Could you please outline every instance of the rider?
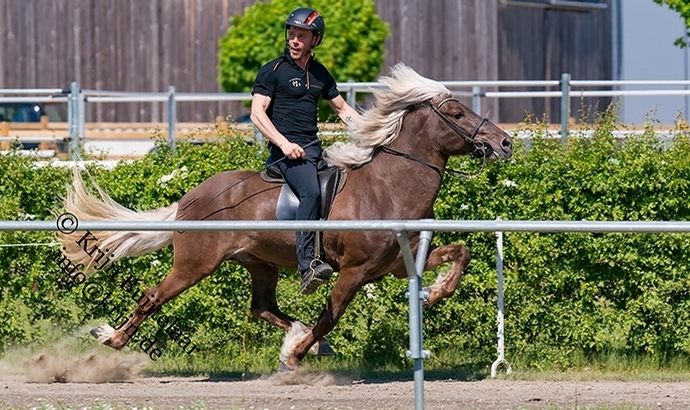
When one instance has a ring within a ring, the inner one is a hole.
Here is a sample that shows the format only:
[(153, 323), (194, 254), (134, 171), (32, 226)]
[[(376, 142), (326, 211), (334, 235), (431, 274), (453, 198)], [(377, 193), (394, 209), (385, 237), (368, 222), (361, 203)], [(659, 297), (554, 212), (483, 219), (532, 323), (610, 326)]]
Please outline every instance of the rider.
[[(312, 50), (322, 42), (325, 29), (324, 19), (317, 11), (309, 8), (298, 8), (289, 15), (285, 23), (285, 45), (283, 54), (263, 66), (258, 73), (252, 91), (251, 120), (268, 141), (270, 156), (267, 163), (276, 163), (288, 185), (300, 200), (296, 220), (318, 220), (320, 195), (317, 174), (317, 163), (322, 154), (321, 144), (317, 136), (317, 104), (320, 98), (325, 99), (341, 119), (348, 124), (360, 115), (340, 96), (336, 82), (327, 69), (315, 59)], [(318, 286), (328, 282), (334, 270), (326, 261), (322, 250), (315, 255), (315, 232), (297, 231), (296, 237), (298, 268), (301, 274), (301, 292), (305, 294), (313, 293)]]

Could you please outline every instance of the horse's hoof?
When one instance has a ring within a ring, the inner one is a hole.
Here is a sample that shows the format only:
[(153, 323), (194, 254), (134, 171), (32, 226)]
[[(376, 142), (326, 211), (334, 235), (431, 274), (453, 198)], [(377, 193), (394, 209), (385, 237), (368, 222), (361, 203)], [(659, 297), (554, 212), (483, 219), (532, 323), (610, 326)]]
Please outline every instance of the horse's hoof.
[(320, 341), (316, 343), (310, 348), (310, 352), (318, 356), (334, 356), (334, 352), (331, 348), (329, 344), (325, 339), (321, 339)]
[(89, 333), (95, 338), (96, 338), (99, 343), (109, 345), (109, 340), (113, 337), (115, 333), (115, 329), (110, 326), (109, 324), (104, 324), (92, 329)]
[(294, 372), (294, 369), (289, 368), (285, 362), (281, 362), (279, 366), (278, 371), (279, 373)]
[(430, 303), (430, 298), (431, 288), (429, 287), (424, 287), (422, 290), (424, 296), (422, 300), (423, 306), (423, 308), (428, 308), (431, 306)]

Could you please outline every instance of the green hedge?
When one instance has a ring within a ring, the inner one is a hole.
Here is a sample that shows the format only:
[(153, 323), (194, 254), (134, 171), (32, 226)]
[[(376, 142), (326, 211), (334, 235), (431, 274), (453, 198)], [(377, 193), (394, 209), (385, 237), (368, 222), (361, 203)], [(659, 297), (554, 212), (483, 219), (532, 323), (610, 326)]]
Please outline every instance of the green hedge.
[[(690, 353), (690, 278), (687, 261), (690, 257), (690, 239), (684, 234), (505, 233), (504, 237), (506, 357), (538, 368), (575, 365), (572, 358), (610, 353), (649, 356), (661, 362)], [(616, 124), (605, 118), (597, 125), (592, 139), (575, 134), (566, 146), (546, 137), (540, 125), (528, 125), (523, 131), (531, 134), (529, 149), (519, 142), (512, 160), (489, 164), (475, 178), (445, 177), (436, 205), (437, 219), (572, 220), (688, 220), (690, 215), (690, 139), (681, 128), (672, 139), (662, 143), (652, 130), (638, 137), (618, 141), (611, 133)], [(58, 282), (57, 248), (46, 246), (0, 247), (0, 345), (3, 350), (12, 345), (43, 342), (51, 325), (72, 333), (90, 320), (106, 316), (105, 305), (116, 315), (129, 313), (140, 290), (161, 281), (172, 265), (172, 251), (169, 247), (148, 255), (117, 262), (118, 275), (89, 278), (89, 282), (114, 291), (106, 304), (80, 296), (83, 285), (71, 286)], [(440, 364), (449, 357), (462, 357), (463, 363), (485, 365), (496, 357), (496, 241), (494, 233), (436, 233), (435, 243), (465, 242), (474, 257), (454, 296), (425, 311), (425, 346)], [(130, 208), (148, 209), (167, 205), (213, 174), (228, 169), (259, 169), (267, 155), (264, 146), (246, 144), (243, 138), (227, 138), (217, 143), (193, 147), (183, 143), (172, 153), (159, 141), (159, 151), (131, 164), (123, 163), (111, 171), (93, 167), (88, 170), (99, 184), (118, 202)], [(175, 320), (198, 350), (235, 356), (238, 347), (247, 351), (267, 347), (277, 355), (283, 332), (250, 315), (250, 281), (247, 272), (227, 263), (218, 272), (164, 307), (163, 314)], [(406, 281), (388, 277), (358, 294), (329, 338), (339, 356), (363, 366), (407, 366), (405, 355), (408, 343)], [(0, 220), (53, 220), (69, 177), (67, 168), (35, 167), (32, 160), (18, 155), (0, 156)], [(309, 296), (300, 295), (297, 274), (282, 270), (277, 296), (283, 310), (311, 324), (318, 315), (328, 290), (324, 288)], [(0, 232), (0, 244), (39, 244), (53, 241), (52, 232)], [(167, 355), (185, 355), (156, 322), (149, 319), (140, 331), (142, 337), (157, 337)], [(480, 166), (464, 158), (454, 158), (449, 166), (471, 172)], [(125, 291), (121, 283), (127, 277), (137, 284), (137, 291)], [(182, 168), (167, 183), (160, 183), (160, 178)], [(426, 274), (425, 283), (433, 282), (435, 274)]]

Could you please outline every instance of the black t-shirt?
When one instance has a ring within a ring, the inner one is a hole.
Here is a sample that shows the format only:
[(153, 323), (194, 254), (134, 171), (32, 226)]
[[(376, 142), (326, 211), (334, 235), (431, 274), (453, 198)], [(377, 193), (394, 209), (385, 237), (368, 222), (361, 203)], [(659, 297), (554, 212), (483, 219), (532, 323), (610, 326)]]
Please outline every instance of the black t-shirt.
[(317, 104), (320, 98), (331, 100), (339, 95), (336, 82), (326, 68), (319, 62), (311, 58), (305, 71), (295, 63), (289, 56), (284, 55), (263, 66), (258, 73), (252, 90), (252, 94), (256, 93), (270, 97), (272, 101), (267, 110), (267, 115), (278, 131), (290, 141), (302, 145), (306, 144), (317, 138)]

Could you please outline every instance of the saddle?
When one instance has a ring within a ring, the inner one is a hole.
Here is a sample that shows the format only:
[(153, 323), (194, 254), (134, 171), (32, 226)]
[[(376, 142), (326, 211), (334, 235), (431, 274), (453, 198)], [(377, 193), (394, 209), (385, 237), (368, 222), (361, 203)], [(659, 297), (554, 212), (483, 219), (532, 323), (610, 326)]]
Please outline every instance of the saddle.
[[(320, 199), (319, 214), (321, 219), (327, 219), (336, 195), (343, 189), (346, 179), (347, 173), (341, 170), (337, 167), (327, 166), (323, 167), (320, 162), (317, 173), (320, 190)], [(277, 166), (271, 165), (259, 174), (263, 181), (270, 183), (283, 183), (276, 207), (276, 220), (295, 220), (299, 203), (299, 199), (289, 187), (285, 181), (283, 176)]]

